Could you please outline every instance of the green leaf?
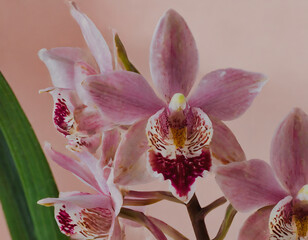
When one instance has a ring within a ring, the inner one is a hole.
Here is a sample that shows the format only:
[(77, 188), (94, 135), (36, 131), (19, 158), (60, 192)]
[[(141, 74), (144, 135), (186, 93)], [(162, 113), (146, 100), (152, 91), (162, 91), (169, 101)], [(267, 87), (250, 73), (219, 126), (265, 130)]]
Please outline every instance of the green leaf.
[[(0, 72), (0, 128), (6, 143), (11, 156), (10, 160), (5, 159), (11, 163), (1, 165), (1, 169), (5, 166), (13, 169), (3, 169), (3, 171), (10, 171), (15, 179), (20, 179), (21, 186), (17, 190), (23, 189), (24, 196), (33, 225), (35, 237), (30, 239), (45, 240), (55, 240), (68, 239), (65, 235), (61, 234), (54, 218), (53, 208), (46, 208), (37, 204), (37, 201), (46, 197), (58, 197), (58, 191), (48, 164), (39, 143), (29, 122), (18, 102), (14, 94), (2, 74)], [(7, 181), (6, 188), (14, 188), (13, 184), (18, 184), (18, 182), (12, 182), (10, 186)], [(25, 220), (29, 218), (26, 210), (19, 213), (24, 215)], [(1, 196), (8, 190), (0, 188)], [(13, 210), (7, 209), (8, 214), (13, 214)], [(20, 231), (17, 225), (14, 230)], [(19, 208), (24, 209), (25, 206), (20, 205)], [(15, 195), (23, 196), (21, 192)], [(4, 147), (3, 152), (7, 152)], [(1, 162), (4, 161), (1, 156)], [(20, 204), (20, 201), (15, 202)], [(30, 228), (29, 232), (33, 231)], [(5, 206), (9, 208), (10, 206)]]
[(117, 53), (117, 56), (119, 61), (127, 71), (131, 71), (134, 72), (139, 73), (139, 72), (136, 68), (129, 60), (124, 46), (121, 40), (120, 39), (118, 34), (115, 34), (114, 39), (116, 49)]
[[(0, 172), (0, 197), (3, 210), (6, 217), (7, 223), (13, 240), (18, 239), (31, 240), (36, 239), (34, 232), (33, 224), (22, 187), (21, 182), (19, 177), (13, 160), (3, 135), (0, 130), (0, 165), (1, 163)], [(16, 230), (18, 227), (18, 231)]]

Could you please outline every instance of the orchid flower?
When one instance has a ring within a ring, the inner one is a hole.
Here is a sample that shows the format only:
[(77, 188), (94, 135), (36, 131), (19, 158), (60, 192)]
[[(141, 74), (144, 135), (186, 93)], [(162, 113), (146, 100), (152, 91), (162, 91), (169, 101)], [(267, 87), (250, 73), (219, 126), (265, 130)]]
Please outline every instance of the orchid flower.
[(46, 198), (37, 202), (42, 205), (55, 207), (55, 218), (62, 233), (75, 239), (106, 239), (119, 240), (123, 238), (121, 236), (122, 232), (117, 217), (120, 211), (123, 201), (121, 193), (113, 183), (113, 170), (107, 165), (106, 167), (103, 161), (98, 161), (89, 151), (73, 152), (79, 157), (79, 162), (54, 150), (49, 145), (45, 145), (45, 151), (50, 157), (54, 161), (64, 168), (70, 171), (98, 192), (94, 194), (78, 192), (72, 192), (60, 193), (59, 198)]
[[(212, 168), (211, 152), (215, 160), (224, 164), (234, 161), (245, 161), (245, 156), (233, 133), (220, 121), (235, 119), (245, 112), (266, 82), (264, 75), (236, 69), (223, 69), (212, 72), (204, 76), (194, 91), (190, 92), (194, 84), (198, 68), (198, 54), (195, 41), (184, 19), (175, 10), (168, 10), (159, 22), (151, 44), (150, 57), (150, 65), (153, 82), (155, 89), (139, 74), (126, 71), (116, 71), (87, 77), (83, 84), (88, 95), (107, 119), (119, 125), (132, 125), (129, 131), (134, 132), (120, 143), (119, 150), (115, 160), (118, 166), (115, 170), (115, 181), (123, 180), (123, 175), (137, 163), (143, 160), (144, 153), (148, 151), (147, 160), (151, 174), (162, 177), (171, 182), (171, 190), (175, 196), (187, 203), (194, 193), (194, 181)], [(133, 142), (137, 152), (130, 156), (123, 148), (130, 151), (127, 146)]]
[(84, 38), (96, 61), (97, 69), (91, 65), (91, 57), (83, 50), (78, 48), (64, 47), (56, 48), (48, 50), (42, 48), (39, 52), (39, 56), (46, 65), (50, 73), (54, 87), (41, 90), (43, 92), (48, 92), (52, 95), (54, 102), (53, 120), (56, 127), (59, 132), (66, 136), (70, 147), (79, 150), (83, 147), (88, 148), (91, 152), (95, 152), (99, 145), (101, 140), (101, 129), (110, 127), (111, 123), (102, 117), (99, 111), (97, 111), (95, 106), (87, 96), (80, 83), (88, 76), (105, 73), (113, 71), (112, 57), (108, 46), (103, 37), (92, 21), (86, 15), (79, 11), (74, 3), (70, 3), (71, 7), (71, 14), (80, 26)]
[(248, 218), (242, 228), (238, 240), (301, 240), (308, 239), (308, 116), (301, 110), (297, 108), (292, 111), (282, 122), (279, 126), (272, 141), (271, 152), (271, 166), (262, 160), (254, 159), (246, 162), (236, 163), (218, 167), (216, 171), (216, 180), (227, 198), (237, 211), (248, 211), (258, 209), (255, 213)]

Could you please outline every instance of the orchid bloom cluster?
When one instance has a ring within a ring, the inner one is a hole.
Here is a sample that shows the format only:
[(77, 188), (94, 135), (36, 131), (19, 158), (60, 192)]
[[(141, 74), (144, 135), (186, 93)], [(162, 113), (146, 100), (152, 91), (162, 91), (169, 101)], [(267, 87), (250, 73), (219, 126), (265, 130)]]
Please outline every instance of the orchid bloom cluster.
[[(72, 2), (70, 6), (73, 17), (79, 25), (92, 56), (86, 51), (79, 48), (65, 47), (39, 50), (39, 56), (50, 72), (53, 86), (40, 91), (50, 93), (54, 101), (53, 119), (55, 127), (67, 140), (67, 148), (73, 158), (52, 149), (47, 143), (44, 150), (50, 158), (94, 189), (95, 193), (72, 192), (60, 193), (60, 197), (42, 199), (38, 203), (47, 206), (54, 206), (56, 220), (62, 233), (74, 239), (105, 239), (120, 240), (125, 238), (125, 225), (136, 226), (132, 221), (147, 227), (156, 239), (167, 239), (166, 234), (174, 239), (187, 239), (179, 232), (160, 220), (146, 215), (143, 206), (165, 199), (186, 205), (194, 228), (197, 239), (209, 239), (202, 216), (206, 208), (201, 208), (195, 195), (195, 182), (198, 177), (203, 177), (209, 172), (213, 172), (221, 189), (234, 208), (239, 211), (258, 209), (246, 222), (239, 235), (240, 240), (261, 239), (307, 239), (308, 221), (308, 184), (305, 155), (308, 144), (308, 116), (296, 108), (281, 124), (274, 138), (272, 148), (272, 167), (260, 160), (246, 160), (243, 150), (233, 134), (223, 121), (236, 119), (248, 109), (266, 82), (266, 77), (262, 74), (235, 69), (220, 69), (207, 74), (196, 84), (196, 77), (198, 70), (198, 53), (195, 41), (184, 19), (175, 10), (168, 10), (161, 18), (155, 30), (150, 49), (150, 65), (152, 85), (143, 77), (129, 60), (118, 34), (114, 35), (114, 55), (110, 50), (102, 35), (91, 20)], [(154, 181), (158, 178), (169, 183), (171, 192), (140, 192), (131, 190), (134, 185)]]

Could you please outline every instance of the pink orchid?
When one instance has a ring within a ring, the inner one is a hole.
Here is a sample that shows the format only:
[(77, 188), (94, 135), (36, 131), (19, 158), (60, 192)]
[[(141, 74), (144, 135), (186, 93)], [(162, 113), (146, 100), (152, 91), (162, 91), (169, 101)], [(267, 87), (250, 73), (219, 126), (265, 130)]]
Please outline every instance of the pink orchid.
[[(229, 162), (245, 160), (245, 155), (233, 134), (220, 120), (234, 120), (246, 111), (265, 83), (264, 75), (236, 69), (223, 69), (212, 72), (203, 77), (194, 91), (190, 93), (195, 81), (198, 68), (198, 54), (195, 41), (184, 19), (175, 10), (168, 10), (159, 22), (151, 44), (150, 57), (150, 65), (155, 91), (150, 85), (141, 75), (133, 72), (121, 71), (108, 72), (100, 75), (88, 76), (83, 85), (88, 95), (106, 117), (112, 122), (122, 125), (132, 125), (125, 139), (120, 143), (119, 152), (116, 157), (115, 181), (122, 180), (127, 171), (144, 160), (144, 153), (148, 152), (147, 157), (151, 172), (171, 182), (171, 191), (180, 199), (187, 202), (193, 196), (195, 179), (211, 169), (212, 164), (211, 155), (220, 162), (225, 164)], [(128, 146), (132, 147), (136, 152), (129, 150)], [(160, 96), (155, 95), (156, 90)]]
[(56, 48), (48, 50), (44, 49), (39, 51), (39, 56), (46, 65), (50, 73), (54, 87), (43, 90), (50, 93), (54, 100), (54, 106), (53, 117), (54, 123), (58, 131), (66, 136), (70, 147), (79, 150), (83, 147), (88, 148), (91, 152), (95, 152), (101, 141), (101, 130), (110, 127), (111, 123), (102, 117), (99, 111), (96, 110), (95, 106), (86, 95), (81, 83), (87, 76), (96, 75), (100, 73), (107, 73), (113, 71), (112, 57), (107, 44), (99, 31), (91, 20), (84, 14), (77, 9), (75, 3), (71, 3), (71, 14), (79, 25), (83, 34), (85, 40), (95, 59), (99, 70), (91, 66), (91, 56), (81, 49), (77, 48), (65, 47)]
[(59, 198), (48, 198), (40, 200), (38, 203), (42, 205), (55, 207), (55, 218), (62, 233), (75, 239), (103, 239), (122, 240), (122, 232), (117, 218), (123, 203), (122, 195), (113, 182), (113, 169), (105, 165), (103, 160), (98, 161), (94, 156), (87, 151), (83, 151), (79, 152), (73, 151), (80, 161), (78, 161), (53, 150), (49, 145), (45, 145), (45, 151), (50, 157), (54, 161), (64, 168), (70, 171), (98, 192), (94, 194), (78, 192), (72, 192), (60, 193)]
[(301, 109), (294, 109), (282, 122), (279, 126), (272, 141), (271, 152), (271, 166), (262, 160), (254, 159), (246, 162), (236, 163), (218, 167), (216, 171), (216, 179), (222, 190), (237, 211), (246, 211), (260, 209), (248, 218), (242, 228), (239, 235), (239, 240), (301, 240), (308, 239), (308, 117)]

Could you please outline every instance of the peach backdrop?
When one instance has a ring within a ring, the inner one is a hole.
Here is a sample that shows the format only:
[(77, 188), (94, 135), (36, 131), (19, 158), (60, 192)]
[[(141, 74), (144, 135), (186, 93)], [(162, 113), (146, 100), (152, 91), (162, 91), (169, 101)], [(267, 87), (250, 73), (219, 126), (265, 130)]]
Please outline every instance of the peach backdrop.
[[(243, 0), (223, 1), (201, 0), (190, 1), (180, 0), (83, 0), (78, 2), (79, 6), (96, 24), (111, 45), (111, 28), (117, 29), (128, 51), (130, 58), (144, 75), (150, 79), (148, 60), (149, 56), (149, 47), (153, 31), (160, 16), (169, 8), (174, 8), (185, 18), (192, 31), (198, 45), (200, 57), (199, 78), (208, 72), (219, 68), (233, 67), (265, 73), (268, 77), (269, 81), (248, 111), (240, 118), (227, 124), (234, 132), (249, 158), (258, 158), (268, 160), (271, 138), (276, 127), (284, 116), (296, 105), (308, 113), (307, 91), (308, 83), (308, 1), (256, 0), (249, 1)], [(52, 85), (45, 65), (37, 58), (37, 51), (42, 48), (49, 48), (61, 46), (85, 46), (80, 30), (70, 15), (68, 8), (64, 0), (0, 0), (0, 69), (6, 77), (30, 120), (41, 143), (48, 140), (57, 149), (64, 151), (64, 140), (53, 128), (51, 117), (52, 101), (48, 94), (39, 95), (38, 90)], [(184, 207), (165, 202), (150, 207), (148, 213), (161, 218), (180, 230), (190, 239), (195, 239)], [(198, 180), (197, 194), (203, 206), (222, 195), (211, 175), (204, 179)], [(88, 190), (69, 173), (50, 162), (56, 180), (61, 191)], [(226, 205), (207, 218), (209, 233), (214, 236), (222, 219)], [(226, 238), (228, 240), (236, 239), (237, 233), (247, 214), (238, 214)], [(1, 239), (10, 240), (9, 234), (2, 214), (0, 220)], [(167, 189), (165, 184), (152, 184), (155, 189)], [(138, 239), (134, 236), (127, 239)]]

